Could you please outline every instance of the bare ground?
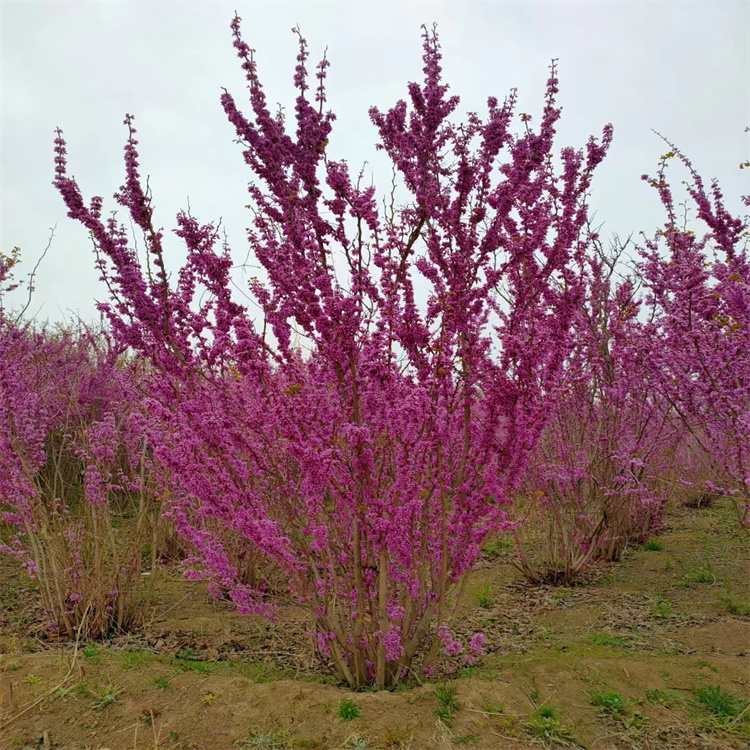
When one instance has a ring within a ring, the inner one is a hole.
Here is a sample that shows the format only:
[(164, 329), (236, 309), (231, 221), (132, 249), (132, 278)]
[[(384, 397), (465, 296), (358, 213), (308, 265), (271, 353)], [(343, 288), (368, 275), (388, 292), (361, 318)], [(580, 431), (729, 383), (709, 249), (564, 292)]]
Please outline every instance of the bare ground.
[[(724, 716), (699, 701), (700, 688), (718, 688), (741, 699), (750, 699), (750, 565), (747, 538), (737, 527), (728, 505), (707, 509), (676, 508), (659, 540), (663, 549), (632, 548), (619, 565), (597, 569), (586, 584), (573, 587), (527, 587), (509, 562), (510, 550), (496, 544), (474, 572), (458, 615), (457, 630), (467, 635), (480, 630), (487, 635), (488, 655), (473, 666), (442, 663), (432, 683), (407, 685), (395, 691), (353, 693), (341, 686), (314, 652), (304, 611), (282, 600), (278, 623), (238, 615), (225, 603), (211, 600), (204, 584), (184, 580), (176, 567), (162, 569), (155, 605), (142, 631), (96, 644), (70, 644), (46, 639), (34, 589), (14, 562), (0, 557), (0, 750), (180, 750), (385, 748), (412, 750), (470, 747), (502, 750), (562, 746), (607, 750), (750, 749), (750, 712)], [(353, 700), (361, 715), (346, 722), (339, 717), (340, 702)], [(611, 697), (620, 708), (591, 705), (597, 694)]]

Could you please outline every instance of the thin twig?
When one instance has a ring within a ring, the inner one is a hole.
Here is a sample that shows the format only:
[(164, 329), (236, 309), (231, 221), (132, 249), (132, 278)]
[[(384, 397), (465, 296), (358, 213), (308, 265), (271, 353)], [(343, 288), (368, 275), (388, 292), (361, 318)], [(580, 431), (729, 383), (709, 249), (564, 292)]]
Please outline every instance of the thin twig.
[(34, 289), (34, 280), (39, 267), (50, 248), (55, 235), (56, 225), (50, 229), (50, 234), (48, 242), (41, 255), (37, 261), (33, 269), (29, 275), (28, 288), (28, 297), (25, 305), (16, 318), (15, 323), (18, 324), (21, 320), (29, 307), (31, 303)]

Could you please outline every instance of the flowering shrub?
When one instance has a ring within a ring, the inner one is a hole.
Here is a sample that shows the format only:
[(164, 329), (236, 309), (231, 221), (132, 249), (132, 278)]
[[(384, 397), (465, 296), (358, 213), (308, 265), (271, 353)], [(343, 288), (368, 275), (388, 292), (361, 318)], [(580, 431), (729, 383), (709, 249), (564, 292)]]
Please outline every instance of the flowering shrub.
[[(12, 529), (12, 539), (0, 549), (22, 561), (29, 574), (37, 581), (51, 630), (67, 637), (95, 637), (114, 630), (125, 630), (138, 624), (146, 603), (141, 596), (142, 544), (148, 541), (158, 509), (151, 500), (147, 485), (148, 458), (137, 417), (133, 370), (120, 365), (117, 348), (105, 339), (83, 330), (41, 331), (14, 322), (0, 306), (0, 520)], [(129, 528), (118, 528), (123, 517), (136, 514)], [(11, 271), (8, 257), (0, 260), (7, 281)]]
[(551, 418), (522, 482), (522, 494), (526, 499), (515, 516), (520, 522), (514, 533), (516, 544), (516, 565), (531, 582), (569, 584), (578, 577), (593, 560), (618, 560), (628, 542), (641, 542), (660, 528), (666, 501), (664, 477), (670, 472), (676, 439), (673, 427), (644, 380), (643, 352), (639, 349), (640, 325), (637, 318), (640, 304), (632, 278), (616, 279), (623, 248), (608, 256), (594, 236), (596, 251), (586, 261), (587, 290), (574, 325), (575, 346), (565, 365), (565, 389), (554, 405)]
[[(699, 455), (699, 462), (715, 477), (698, 490), (732, 497), (741, 523), (750, 526), (750, 265), (747, 257), (748, 217), (734, 217), (726, 210), (722, 193), (716, 181), (708, 191), (689, 160), (670, 143), (671, 150), (662, 157), (656, 178), (644, 177), (658, 192), (667, 215), (665, 226), (653, 239), (644, 240), (642, 271), (650, 295), (646, 299), (650, 322), (644, 326), (643, 345), (648, 366), (644, 373), (670, 407), (670, 416), (680, 424), (687, 437), (683, 446)], [(693, 182), (687, 188), (699, 218), (710, 230), (700, 237), (679, 223), (671, 187), (665, 176), (669, 161), (677, 157), (689, 171)], [(750, 196), (743, 196), (744, 205), (750, 205)], [(666, 244), (666, 255), (661, 250), (661, 243)]]
[[(585, 194), (613, 136), (607, 125), (601, 145), (592, 138), (584, 151), (563, 148), (559, 175), (553, 165), (557, 83), (554, 64), (538, 133), (524, 114), (525, 134), (510, 133), (515, 91), (501, 104), (491, 96), (485, 118), (471, 112), (461, 124), (452, 119), (459, 101), (441, 80), (441, 55), (435, 31), (423, 34), (424, 83), (409, 83), (409, 98), (387, 112), (369, 111), (385, 151), (411, 197), (407, 205), (379, 210), (374, 189), (351, 179), (347, 165), (325, 156), (335, 115), (324, 112), (327, 59), (318, 64), (312, 91), (307, 72), (307, 43), (300, 36), (295, 81), (295, 133), (288, 132), (283, 114), (269, 113), (253, 53), (240, 35), (240, 18), (232, 20), (233, 41), (247, 78), (252, 115), (247, 118), (226, 91), (221, 103), (243, 146), (245, 160), (262, 184), (248, 187), (254, 216), (247, 240), (268, 279), (250, 284), (264, 315), (258, 326), (230, 294), (230, 248), (216, 250), (217, 230), (182, 212), (175, 231), (187, 246), (187, 260), (172, 286), (163, 266), (162, 232), (154, 227), (151, 199), (141, 186), (133, 117), (127, 116), (126, 181), (116, 198), (144, 234), (151, 264), (145, 272), (116, 219), (102, 219), (102, 198), (86, 203), (67, 169), (65, 141), (56, 135), (56, 185), (70, 212), (92, 235), (113, 300), (102, 306), (120, 342), (149, 357), (155, 371), (149, 435), (170, 479), (171, 517), (196, 550), (194, 572), (227, 589), (242, 611), (271, 613), (262, 578), (243, 584), (222, 530), (285, 572), (292, 592), (312, 612), (319, 646), (350, 686), (397, 684), (419, 652), (426, 667), (441, 647), (453, 653), (461, 646), (450, 636), (450, 611), (487, 532), (504, 527), (506, 506), (538, 438), (570, 344), (569, 328), (582, 291), (578, 265), (587, 247)], [(291, 335), (300, 332), (312, 353), (304, 358)], [(481, 639), (473, 640), (471, 652), (481, 651)]]

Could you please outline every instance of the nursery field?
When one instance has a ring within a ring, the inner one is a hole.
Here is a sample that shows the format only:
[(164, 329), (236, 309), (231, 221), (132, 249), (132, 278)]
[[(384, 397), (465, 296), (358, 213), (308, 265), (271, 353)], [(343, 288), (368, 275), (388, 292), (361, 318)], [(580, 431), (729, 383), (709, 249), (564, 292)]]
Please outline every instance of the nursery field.
[[(557, 59), (551, 60), (540, 116), (516, 111), (517, 93), (487, 97), (486, 113), (456, 113), (460, 100), (444, 81), (438, 28), (422, 26), (422, 78), (387, 110), (372, 105), (367, 112), (393, 176), (384, 193), (327, 148), (336, 114), (326, 110), (327, 57), (310, 67), (308, 44), (296, 26), (295, 109), (271, 111), (256, 58), (236, 13), (228, 25), (250, 102), (243, 108), (226, 87), (219, 100), (249, 169), (247, 251), (232, 246), (222, 221), (204, 224), (183, 208), (168, 236), (157, 214), (134, 115), (125, 114), (124, 182), (107, 208), (102, 193), (84, 197), (62, 127), (53, 131), (54, 190), (95, 251), (93, 262), (108, 295), (97, 304), (101, 322), (41, 322), (31, 314), (36, 271), (56, 235), (28, 274), (18, 246), (0, 256), (0, 750), (325, 750), (576, 747), (594, 750), (750, 749), (750, 215), (734, 216), (717, 181), (705, 182), (681, 147), (666, 136), (656, 170), (640, 176), (658, 195), (665, 217), (663, 227), (604, 242), (588, 202), (594, 174), (614, 142), (611, 122), (577, 148), (558, 145)], [(185, 245), (180, 257), (170, 250), (167, 236)]]
[(0, 558), (0, 748), (187, 750), (317, 748), (524, 748), (565, 746), (597, 749), (750, 748), (750, 567), (746, 533), (738, 526), (729, 503), (721, 502), (710, 508), (672, 507), (663, 533), (638, 547), (629, 547), (620, 563), (592, 568), (586, 582), (572, 587), (529, 586), (510, 563), (513, 548), (502, 537), (488, 543), (463, 595), (455, 627), (458, 636), (480, 630), (487, 635), (486, 654), (470, 667), (438, 661), (433, 678), (422, 685), (410, 680), (395, 690), (353, 692), (344, 688), (317, 657), (303, 612), (295, 604), (282, 602), (276, 623), (237, 614), (232, 606), (210, 598), (205, 583), (184, 580), (178, 564), (159, 567), (155, 599), (142, 630), (96, 643), (56, 642), (45, 637), (35, 592), (10, 558)]

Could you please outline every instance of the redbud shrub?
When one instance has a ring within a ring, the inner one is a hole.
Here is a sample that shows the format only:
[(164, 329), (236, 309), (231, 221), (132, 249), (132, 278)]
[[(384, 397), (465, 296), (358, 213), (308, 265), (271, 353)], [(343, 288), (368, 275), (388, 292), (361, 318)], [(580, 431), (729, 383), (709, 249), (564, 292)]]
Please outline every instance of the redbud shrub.
[[(553, 62), (538, 130), (525, 113), (520, 135), (511, 130), (517, 92), (500, 101), (490, 96), (485, 114), (456, 115), (459, 100), (442, 80), (440, 47), (435, 29), (423, 31), (423, 82), (408, 84), (408, 97), (385, 112), (373, 107), (369, 114), (404, 199), (378, 199), (375, 189), (327, 154), (335, 116), (326, 110), (326, 57), (309, 78), (307, 42), (300, 36), (294, 79), (297, 95), (290, 127), (284, 112), (270, 112), (253, 50), (243, 41), (238, 16), (231, 23), (234, 45), (247, 79), (251, 114), (244, 114), (226, 90), (220, 100), (255, 179), (248, 188), (252, 224), (248, 231), (249, 250), (265, 276), (249, 283), (259, 316), (234, 298), (230, 247), (213, 224), (201, 224), (185, 210), (178, 215), (175, 233), (186, 244), (187, 261), (172, 279), (166, 271), (162, 230), (155, 225), (151, 194), (142, 185), (133, 116), (126, 116), (125, 183), (115, 197), (144, 239), (148, 262), (144, 268), (123, 226), (102, 214), (102, 198), (85, 202), (77, 182), (67, 174), (66, 142), (57, 130), (55, 187), (96, 245), (99, 268), (113, 295), (101, 306), (119, 343), (148, 358), (151, 373), (148, 434), (156, 459), (169, 479), (169, 516), (194, 549), (191, 571), (226, 591), (242, 612), (274, 614), (267, 567), (282, 571), (289, 591), (310, 613), (320, 650), (350, 687), (393, 686), (417, 668), (425, 670), (441, 651), (453, 657), (465, 649), (449, 628), (457, 599), (487, 535), (508, 527), (507, 510), (547, 419), (572, 342), (571, 327), (585, 287), (581, 267), (588, 245), (586, 195), (613, 136), (611, 125), (579, 151), (566, 146), (554, 157), (558, 80)], [(252, 577), (242, 577), (237, 559), (237, 539), (258, 561)]]

